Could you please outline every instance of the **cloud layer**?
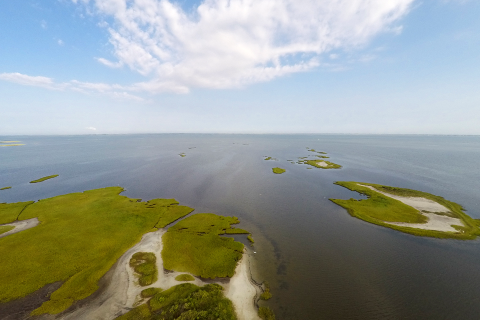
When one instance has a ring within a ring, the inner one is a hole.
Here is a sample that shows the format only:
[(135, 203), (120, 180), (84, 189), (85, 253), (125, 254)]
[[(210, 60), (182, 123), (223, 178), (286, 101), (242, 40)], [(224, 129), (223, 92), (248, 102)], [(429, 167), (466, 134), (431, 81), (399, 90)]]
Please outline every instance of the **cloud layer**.
[(414, 0), (205, 0), (192, 13), (186, 13), (177, 3), (167, 0), (71, 0), (87, 7), (88, 11), (104, 16), (109, 33), (114, 55), (118, 61), (111, 61), (98, 57), (98, 61), (110, 67), (126, 66), (148, 78), (147, 82), (135, 85), (135, 89), (156, 92), (166, 91), (187, 92), (192, 87), (221, 88), (237, 87), (256, 82), (267, 81), (287, 74), (308, 70), (319, 65), (323, 54), (335, 50), (349, 49), (364, 45), (376, 35), (394, 28), (393, 24), (406, 14)]

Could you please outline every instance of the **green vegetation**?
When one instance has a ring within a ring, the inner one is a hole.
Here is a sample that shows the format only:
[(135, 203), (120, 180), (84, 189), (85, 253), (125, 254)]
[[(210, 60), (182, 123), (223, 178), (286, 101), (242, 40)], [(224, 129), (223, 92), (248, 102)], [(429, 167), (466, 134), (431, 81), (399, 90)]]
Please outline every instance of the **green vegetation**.
[(251, 235), (250, 233), (247, 237), (247, 238), (251, 243), (252, 245), (254, 242), (254, 240), (252, 236)]
[(236, 264), (241, 259), (244, 247), (242, 243), (234, 241), (232, 238), (218, 236), (226, 233), (226, 230), (231, 228), (231, 225), (239, 223), (239, 220), (235, 217), (226, 217), (208, 213), (203, 214), (195, 214), (179, 222), (175, 225), (169, 228), (167, 232), (163, 235), (163, 241), (164, 245), (162, 255), (165, 269), (191, 273), (191, 274), (205, 278), (230, 277), (234, 275)]
[(119, 320), (172, 320), (176, 319), (181, 320), (193, 320), (197, 319), (212, 320), (222, 319), (223, 320), (235, 320), (236, 318), (232, 302), (223, 295), (223, 288), (217, 284), (210, 284), (200, 287), (189, 283), (185, 283), (170, 288), (170, 289), (157, 293), (146, 303), (117, 318)]
[(13, 230), (16, 227), (14, 226), (6, 225), (8, 226), (0, 226), (0, 235), (9, 231)]
[(143, 298), (148, 298), (153, 296), (158, 293), (164, 291), (162, 290), (164, 289), (151, 287), (143, 290), (142, 289), (141, 296)]
[(194, 277), (189, 274), (180, 274), (182, 275), (178, 275), (175, 279), (177, 281), (194, 281), (195, 279)]
[(139, 278), (139, 285), (144, 286), (150, 285), (157, 281), (158, 277), (158, 273), (156, 265), (156, 257), (154, 253), (150, 252), (136, 252), (132, 257), (129, 263), (132, 268), (134, 268), (135, 272), (140, 275)]
[(265, 300), (269, 300), (272, 296), (268, 282), (265, 281), (264, 284), (265, 288), (263, 292), (260, 296), (260, 299)]
[(22, 211), (28, 206), (34, 203), (34, 201), (27, 201), (29, 202), (8, 203), (10, 204), (4, 203), (0, 203), (0, 224), (5, 224), (10, 223), (16, 221)]
[(448, 208), (451, 212), (449, 215), (461, 219), (466, 226), (456, 226), (457, 232), (446, 232), (431, 230), (426, 230), (389, 224), (388, 222), (426, 223), (428, 219), (417, 210), (399, 201), (384, 195), (361, 185), (357, 182), (347, 182), (343, 181), (336, 184), (365, 195), (369, 198), (362, 200), (349, 199), (351, 200), (329, 199), (333, 202), (347, 209), (350, 215), (368, 222), (415, 235), (442, 238), (467, 239), (473, 239), (480, 235), (480, 224), (478, 220), (473, 219), (463, 212), (463, 208), (458, 204), (444, 199), (444, 198), (423, 192), (409, 189), (398, 188), (367, 183), (359, 183), (361, 184), (371, 186), (381, 191), (395, 195), (414, 197), (422, 197), (436, 202)]
[(225, 234), (249, 234), (250, 232), (243, 229), (237, 228), (230, 228), (225, 230)]
[(15, 146), (21, 146), (25, 144), (21, 144), (17, 143), (22, 141), (0, 141), (0, 147)]
[(179, 210), (178, 202), (173, 199), (157, 199), (145, 202), (118, 195), (124, 190), (118, 186), (68, 194), (42, 200), (35, 203), (29, 202), (6, 204), (0, 204), (0, 219), (6, 223), (16, 220), (19, 213), (19, 221), (37, 217), (40, 222), (38, 226), (0, 239), (0, 256), (2, 260), (0, 267), (0, 304), (23, 297), (38, 290), (47, 284), (59, 281), (63, 282), (62, 286), (50, 295), (50, 299), (31, 314), (38, 315), (45, 313), (55, 314), (64, 311), (76, 301), (88, 297), (98, 289), (98, 281), (128, 249), (140, 240), (143, 234), (152, 230), (157, 226), (161, 227), (182, 217), (194, 210), (185, 206), (183, 210)]
[(13, 188), (11, 186), (7, 186), (7, 187), (0, 188), (0, 190), (5, 190)]
[(323, 159), (331, 158), (330, 157), (321, 155), (317, 155), (315, 156)]
[(178, 154), (182, 157), (186, 157), (186, 154), (184, 153)]
[(52, 175), (44, 177), (41, 178), (36, 180), (30, 181), (30, 183), (37, 183), (42, 182), (46, 180), (54, 178), (58, 176), (58, 174), (54, 175)]
[(285, 172), (286, 172), (286, 170), (278, 167), (274, 167), (276, 168), (272, 168), (273, 173), (277, 174), (281, 174)]
[(269, 156), (264, 159), (265, 160), (270, 160), (277, 161), (277, 159)]
[[(326, 169), (338, 169), (342, 168), (342, 166), (329, 161), (323, 160), (301, 160), (303, 161), (299, 161), (299, 163), (304, 164), (310, 165), (317, 168)], [(323, 164), (323, 166), (321, 165), (319, 164)]]
[(258, 314), (259, 317), (264, 320), (275, 320), (275, 316), (272, 310), (268, 307), (261, 306), (259, 309)]

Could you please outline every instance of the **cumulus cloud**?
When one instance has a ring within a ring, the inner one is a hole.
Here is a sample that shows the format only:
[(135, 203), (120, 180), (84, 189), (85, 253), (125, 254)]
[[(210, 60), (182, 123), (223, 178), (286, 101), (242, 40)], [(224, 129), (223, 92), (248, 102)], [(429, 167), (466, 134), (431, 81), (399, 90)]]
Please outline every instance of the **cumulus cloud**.
[(98, 129), (94, 127), (87, 127), (85, 128), (92, 131), (96, 131)]
[(72, 0), (73, 2), (86, 7), (87, 11), (97, 13), (109, 22), (104, 24), (108, 30), (116, 62), (97, 57), (98, 62), (110, 67), (126, 66), (147, 78), (145, 82), (133, 86), (138, 90), (153, 92), (170, 91), (182, 93), (193, 87), (220, 88), (240, 87), (252, 83), (266, 81), (292, 73), (306, 71), (321, 65), (322, 58), (334, 50), (351, 49), (365, 45), (375, 36), (383, 32), (401, 32), (401, 27), (395, 24), (409, 9), (414, 0), (324, 0), (320, 1), (304, 0), (205, 0), (192, 12), (185, 12), (178, 3), (167, 0)]

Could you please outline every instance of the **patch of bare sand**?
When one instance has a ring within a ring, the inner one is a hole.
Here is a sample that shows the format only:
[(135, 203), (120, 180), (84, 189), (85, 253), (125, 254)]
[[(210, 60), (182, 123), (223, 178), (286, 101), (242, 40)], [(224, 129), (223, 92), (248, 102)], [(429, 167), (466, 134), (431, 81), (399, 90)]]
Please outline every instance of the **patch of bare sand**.
[(323, 167), (327, 167), (328, 166), (328, 162), (327, 164), (326, 162), (322, 160), (323, 161), (318, 161), (315, 163), (319, 166)]
[[(428, 218), (427, 223), (415, 223), (393, 222), (386, 222), (389, 224), (420, 229), (447, 232), (459, 232), (451, 225), (464, 226), (463, 222), (459, 219), (433, 213), (433, 212), (444, 213), (450, 213), (451, 211), (444, 206), (432, 200), (420, 197), (406, 197), (395, 195), (380, 191), (374, 187), (360, 184), (359, 185), (370, 189), (388, 197), (392, 198), (412, 207)], [(428, 212), (421, 212), (423, 211), (430, 211)]]
[[(141, 291), (149, 287), (159, 287), (165, 290), (181, 283), (174, 278), (183, 272), (164, 272), (163, 263), (161, 253), (163, 246), (161, 237), (166, 231), (162, 229), (155, 232), (145, 234), (140, 242), (125, 253), (116, 263), (112, 272), (112, 277), (104, 291), (87, 304), (60, 318), (67, 320), (108, 320), (113, 319), (127, 312), (132, 308), (145, 302), (140, 296)], [(237, 266), (235, 275), (228, 281), (208, 281), (208, 283), (218, 283), (225, 288), (225, 295), (232, 300), (238, 315), (238, 320), (259, 320), (254, 302), (257, 291), (249, 279), (248, 261), (245, 255)], [(135, 252), (154, 252), (157, 258), (158, 280), (150, 286), (141, 287), (138, 283), (138, 278), (128, 263)], [(195, 276), (195, 281), (188, 281), (200, 286), (208, 284)]]
[(17, 221), (16, 221), (12, 223), (2, 225), (5, 226), (15, 226), (15, 228), (11, 230), (0, 235), (0, 238), (16, 233), (23, 231), (27, 229), (32, 228), (36, 226), (40, 223), (38, 219), (39, 218), (32, 218), (32, 219)]
[(254, 302), (257, 292), (257, 287), (253, 285), (250, 279), (250, 275), (248, 259), (248, 254), (244, 252), (243, 256), (236, 268), (235, 273), (228, 284), (223, 285), (225, 289), (225, 296), (232, 301), (235, 307), (238, 320), (260, 320)]

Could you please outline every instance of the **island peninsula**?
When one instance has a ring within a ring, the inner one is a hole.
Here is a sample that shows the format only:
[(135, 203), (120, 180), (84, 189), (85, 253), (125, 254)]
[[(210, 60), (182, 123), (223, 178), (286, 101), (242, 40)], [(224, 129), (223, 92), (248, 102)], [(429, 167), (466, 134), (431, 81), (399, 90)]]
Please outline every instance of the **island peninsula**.
[[(224, 312), (227, 316), (221, 319), (259, 319), (253, 299), (262, 291), (252, 284), (243, 244), (221, 235), (246, 233), (250, 232), (230, 226), (240, 222), (234, 217), (224, 217), (213, 214), (195, 214), (166, 229), (171, 223), (190, 214), (195, 209), (180, 205), (175, 199), (155, 199), (144, 202), (119, 195), (124, 190), (120, 187), (110, 187), (58, 196), (33, 202), (0, 204), (0, 222), (3, 233), (0, 237), (0, 254), (2, 261), (0, 268), (0, 319), (10, 306), (44, 288), (50, 288), (51, 295), (45, 295), (25, 315), (57, 314), (56, 319), (113, 319), (122, 313), (121, 319), (130, 319), (130, 310), (149, 311), (150, 315), (139, 319), (152, 319), (161, 315), (168, 318), (179, 314), (171, 311), (181, 305), (183, 311), (192, 314)], [(209, 296), (211, 308), (195, 307), (185, 308), (184, 299), (192, 299), (200, 294)], [(182, 283), (186, 278), (195, 280), (190, 283)]]
[(463, 240), (474, 239), (480, 235), (480, 221), (472, 218), (465, 213), (461, 205), (447, 200), (441, 197), (424, 192), (369, 183), (348, 181), (341, 181), (336, 184), (369, 197), (363, 200), (349, 199), (350, 200), (329, 199), (333, 202), (347, 209), (350, 215), (371, 223), (419, 236), (442, 238), (465, 239)]

